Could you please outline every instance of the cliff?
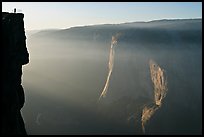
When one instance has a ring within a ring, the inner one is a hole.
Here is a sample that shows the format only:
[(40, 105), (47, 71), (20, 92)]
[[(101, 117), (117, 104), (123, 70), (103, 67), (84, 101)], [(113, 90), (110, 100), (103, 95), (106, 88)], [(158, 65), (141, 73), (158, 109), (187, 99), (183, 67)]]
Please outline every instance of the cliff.
[(24, 15), (21, 13), (12, 13), (2, 12), (2, 31), (3, 45), (2, 43), (3, 49), (3, 66), (2, 64), (3, 70), (3, 82), (2, 99), (2, 107), (1, 107), (3, 111), (1, 111), (2, 115), (1, 126), (1, 135), (25, 135), (26, 133), (24, 122), (21, 115), (21, 109), (23, 106), (25, 101), (24, 92), (23, 88), (21, 84), (22, 69), (22, 65), (28, 64), (29, 60), (29, 54), (26, 47), (26, 38), (24, 28), (24, 20), (23, 22)]

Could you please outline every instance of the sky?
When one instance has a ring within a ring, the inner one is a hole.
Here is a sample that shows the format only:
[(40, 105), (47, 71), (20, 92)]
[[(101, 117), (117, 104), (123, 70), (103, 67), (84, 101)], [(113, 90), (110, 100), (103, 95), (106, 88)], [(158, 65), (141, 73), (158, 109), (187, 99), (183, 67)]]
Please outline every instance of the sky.
[(179, 19), (198, 18), (202, 18), (202, 2), (2, 2), (2, 12), (13, 12), (13, 9), (16, 8), (17, 12), (24, 13), (24, 18), (25, 30), (31, 30), (54, 29), (64, 29), (76, 26), (92, 25), (97, 24), (115, 24), (127, 22), (146, 21), (165, 19)]

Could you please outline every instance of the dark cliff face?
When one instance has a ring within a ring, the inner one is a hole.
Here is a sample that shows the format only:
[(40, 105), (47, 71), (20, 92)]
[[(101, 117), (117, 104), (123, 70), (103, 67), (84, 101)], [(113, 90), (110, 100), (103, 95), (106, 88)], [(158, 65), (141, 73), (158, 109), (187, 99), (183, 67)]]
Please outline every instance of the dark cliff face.
[(26, 47), (26, 38), (24, 28), (24, 20), (23, 22), (24, 15), (20, 13), (16, 14), (17, 13), (10, 13), (2, 12), (2, 29), (3, 45), (2, 43), (3, 49), (3, 78), (2, 103), (2, 108), (3, 110), (1, 111), (2, 115), (1, 119), (1, 133), (2, 135), (9, 134), (17, 135), (22, 134), (26, 134), (26, 132), (23, 120), (21, 114), (21, 109), (23, 106), (25, 101), (24, 92), (23, 88), (21, 84), (22, 69), (22, 65), (28, 64), (29, 60), (29, 54)]

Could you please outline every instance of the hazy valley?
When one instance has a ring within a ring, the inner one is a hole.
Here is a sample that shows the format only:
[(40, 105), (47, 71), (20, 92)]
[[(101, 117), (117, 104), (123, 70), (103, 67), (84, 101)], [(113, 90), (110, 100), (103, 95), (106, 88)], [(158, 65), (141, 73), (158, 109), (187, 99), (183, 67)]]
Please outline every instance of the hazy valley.
[[(30, 56), (30, 63), (23, 67), (23, 85), (26, 97), (25, 105), (22, 112), (27, 130), (28, 134), (144, 134), (141, 123), (142, 111), (145, 105), (150, 105), (154, 100), (154, 85), (151, 78), (150, 65), (150, 60), (153, 60), (164, 72), (167, 81), (167, 89), (165, 98), (162, 99), (162, 105), (158, 108), (145, 125), (145, 134), (202, 134), (202, 19), (181, 19), (179, 20), (160, 20), (148, 22), (136, 22), (120, 24), (110, 24), (76, 27), (65, 29), (27, 32), (27, 45)], [(109, 67), (110, 53), (112, 37), (119, 33), (121, 34), (117, 39), (117, 44), (114, 48), (114, 62), (107, 92), (104, 98), (99, 99), (107, 78)]]

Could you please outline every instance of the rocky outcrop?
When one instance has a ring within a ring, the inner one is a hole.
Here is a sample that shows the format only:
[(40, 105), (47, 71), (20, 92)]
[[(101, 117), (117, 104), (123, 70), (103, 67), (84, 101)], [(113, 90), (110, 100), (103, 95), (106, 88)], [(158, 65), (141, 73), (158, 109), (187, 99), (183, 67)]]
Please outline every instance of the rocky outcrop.
[(12, 13), (2, 12), (2, 29), (3, 45), (2, 43), (3, 49), (3, 66), (2, 64), (3, 72), (3, 82), (2, 99), (1, 106), (2, 104), (1, 119), (1, 135), (25, 135), (26, 133), (25, 127), (23, 119), (21, 115), (21, 109), (23, 106), (25, 101), (24, 92), (23, 88), (21, 84), (22, 69), (22, 65), (28, 64), (29, 60), (29, 54), (26, 47), (26, 38), (24, 28), (24, 20), (23, 22), (24, 15), (21, 13)]
[(154, 102), (148, 105), (145, 105), (145, 106), (142, 113), (142, 119), (141, 117), (143, 132), (145, 132), (145, 125), (147, 122), (157, 110), (161, 107), (163, 99), (164, 99), (167, 93), (167, 82), (165, 74), (163, 69), (161, 69), (159, 65), (155, 62), (152, 60), (150, 60), (150, 69), (151, 77), (154, 87)]

